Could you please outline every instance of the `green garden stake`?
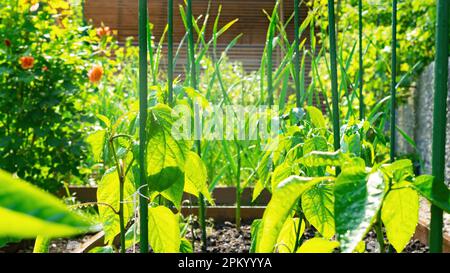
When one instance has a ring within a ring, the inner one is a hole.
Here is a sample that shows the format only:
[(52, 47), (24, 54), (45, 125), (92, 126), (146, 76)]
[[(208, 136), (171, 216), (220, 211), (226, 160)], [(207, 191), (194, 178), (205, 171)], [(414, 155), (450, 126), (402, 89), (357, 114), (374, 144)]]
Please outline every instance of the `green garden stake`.
[(167, 32), (168, 38), (168, 65), (167, 78), (168, 84), (168, 102), (169, 106), (173, 106), (173, 69), (173, 16), (173, 0), (168, 0), (168, 34)]
[(140, 253), (148, 253), (148, 202), (146, 198), (148, 195), (148, 190), (146, 182), (146, 164), (145, 160), (146, 158), (145, 154), (146, 150), (146, 132), (147, 110), (147, 91), (148, 87), (147, 76), (148, 69), (147, 56), (147, 23), (148, 17), (147, 0), (139, 0), (139, 106), (140, 104), (139, 113), (139, 155), (140, 183), (139, 191), (140, 195), (139, 200), (140, 238)]
[[(446, 111), (447, 107), (448, 85), (448, 65), (449, 39), (449, 0), (437, 0), (436, 58), (435, 61), (435, 79), (434, 86), (435, 90), (434, 97), (433, 126), (432, 161), (432, 173), (434, 177), (433, 188), (433, 192), (439, 188), (440, 184), (444, 184), (445, 178), (446, 127), (447, 123)], [(442, 252), (443, 238), (442, 230), (443, 226), (443, 210), (433, 204), (431, 207), (430, 236), (429, 240), (430, 244), (430, 252), (434, 253), (438, 253)]]
[(340, 149), (340, 140), (339, 101), (337, 74), (336, 34), (334, 2), (334, 0), (328, 0), (328, 11), (329, 29), (330, 51), (330, 57), (331, 79), (332, 95), (333, 117), (333, 125), (334, 147), (335, 152)]
[(397, 47), (397, 0), (393, 0), (392, 7), (392, 51), (391, 74), (391, 98), (390, 121), (390, 158), (391, 162), (395, 162), (396, 144), (396, 127), (395, 129), (396, 121), (396, 80), (397, 72), (396, 74), (397, 64), (397, 59), (396, 55)]

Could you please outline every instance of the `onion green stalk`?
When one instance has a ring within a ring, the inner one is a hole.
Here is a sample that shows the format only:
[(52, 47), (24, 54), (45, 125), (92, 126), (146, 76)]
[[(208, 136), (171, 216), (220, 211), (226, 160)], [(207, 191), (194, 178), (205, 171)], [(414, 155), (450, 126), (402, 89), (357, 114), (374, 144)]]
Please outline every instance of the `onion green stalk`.
[[(187, 10), (186, 14), (187, 24), (188, 38), (188, 42), (190, 77), (190, 81), (191, 87), (197, 90), (198, 88), (196, 68), (195, 52), (194, 35), (193, 31), (192, 12), (192, 5), (191, 0), (187, 0)], [(200, 225), (202, 232), (202, 251), (206, 251), (207, 247), (206, 228), (206, 217), (205, 200), (203, 194), (199, 193), (199, 217)], [(197, 153), (201, 158), (201, 142), (198, 136), (196, 142)], [(199, 118), (198, 107), (194, 104), (195, 113), (195, 117)]]
[(360, 116), (360, 120), (364, 120), (364, 113), (365, 107), (364, 103), (363, 84), (364, 69), (363, 64), (363, 47), (362, 40), (363, 28), (363, 24), (362, 19), (363, 21), (362, 12), (362, 0), (359, 0), (358, 6), (359, 20), (359, 91), (360, 107), (359, 112)]
[[(435, 89), (434, 100), (433, 123), (432, 163), (432, 173), (434, 177), (433, 188), (434, 192), (445, 182), (445, 152), (447, 115), (447, 107), (446, 103), (448, 94), (447, 88), (448, 74), (449, 28), (449, 0), (437, 0), (437, 26), (435, 72), (435, 81), (434, 85)], [(442, 252), (443, 236), (442, 232), (443, 222), (443, 210), (432, 204), (431, 210), (430, 235), (430, 252), (435, 253)]]
[(299, 29), (300, 25), (299, 6), (299, 0), (294, 0), (294, 31), (295, 39), (294, 37), (295, 50), (294, 69), (294, 74), (296, 97), (296, 105), (299, 109), (301, 106), (300, 82), (300, 48), (299, 50), (300, 44)]
[(168, 56), (168, 69), (167, 73), (168, 89), (168, 103), (171, 107), (173, 104), (173, 0), (168, 0), (168, 35)]
[(139, 153), (140, 181), (139, 190), (140, 194), (139, 201), (140, 237), (140, 253), (148, 253), (148, 202), (146, 198), (148, 189), (146, 183), (146, 164), (145, 160), (146, 144), (146, 131), (147, 109), (147, 94), (148, 90), (147, 74), (148, 70), (147, 63), (147, 23), (148, 17), (147, 0), (139, 0), (139, 103), (140, 107), (139, 112)]

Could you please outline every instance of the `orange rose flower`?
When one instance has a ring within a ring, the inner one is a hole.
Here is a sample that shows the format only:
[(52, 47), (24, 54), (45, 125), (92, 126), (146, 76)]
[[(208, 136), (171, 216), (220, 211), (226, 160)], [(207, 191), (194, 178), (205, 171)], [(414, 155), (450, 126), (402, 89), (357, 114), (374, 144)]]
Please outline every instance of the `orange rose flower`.
[(104, 36), (109, 36), (111, 35), (111, 31), (109, 27), (105, 27), (103, 26), (98, 28), (97, 29), (97, 35), (101, 38), (106, 37)]
[(33, 57), (29, 56), (25, 56), (20, 58), (20, 64), (21, 66), (24, 70), (28, 70), (34, 67), (35, 59)]
[(101, 79), (103, 75), (103, 68), (99, 65), (94, 65), (88, 73), (89, 80), (93, 83), (98, 83)]

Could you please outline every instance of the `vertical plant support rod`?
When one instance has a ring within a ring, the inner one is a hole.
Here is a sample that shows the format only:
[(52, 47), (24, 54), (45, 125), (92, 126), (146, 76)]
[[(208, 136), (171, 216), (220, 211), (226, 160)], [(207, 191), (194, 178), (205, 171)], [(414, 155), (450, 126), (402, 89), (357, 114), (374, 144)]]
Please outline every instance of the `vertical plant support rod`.
[(363, 63), (363, 46), (362, 41), (363, 31), (362, 4), (362, 0), (359, 0), (358, 6), (359, 18), (359, 88), (360, 110), (360, 120), (363, 120), (364, 118), (365, 105), (364, 104), (363, 83), (364, 70)]
[[(193, 29), (192, 14), (192, 5), (191, 0), (187, 0), (187, 9), (186, 14), (188, 33), (188, 45), (190, 65), (190, 82), (192, 87), (197, 90), (198, 88), (196, 68), (194, 37)], [(205, 214), (205, 200), (203, 194), (199, 193), (199, 215), (200, 225), (202, 233), (202, 251), (206, 251), (207, 249), (206, 227)], [(197, 153), (201, 158), (201, 141), (198, 133), (196, 136), (196, 143)], [(199, 108), (194, 101), (194, 104), (193, 102), (195, 121), (199, 116)], [(201, 123), (197, 121), (197, 125)], [(198, 126), (196, 127), (200, 130)]]
[(333, 116), (333, 124), (334, 146), (335, 151), (340, 149), (340, 140), (339, 103), (338, 85), (337, 78), (337, 73), (336, 34), (335, 17), (334, 4), (334, 0), (328, 0), (328, 11), (329, 29), (330, 51), (330, 57), (331, 79), (332, 96)]
[(168, 71), (167, 75), (168, 83), (168, 102), (169, 106), (173, 106), (173, 0), (168, 0), (168, 35)]
[(140, 239), (140, 253), (148, 253), (148, 204), (146, 196), (148, 196), (146, 184), (146, 164), (145, 160), (146, 144), (146, 131), (147, 109), (147, 94), (148, 84), (147, 80), (148, 75), (147, 58), (147, 23), (148, 17), (147, 0), (139, 0), (139, 106), (140, 104), (139, 113), (139, 156), (140, 178), (140, 185), (139, 189), (140, 195), (139, 199)]
[(300, 19), (299, 12), (299, 0), (294, 0), (294, 34), (295, 38), (294, 39), (295, 46), (294, 75), (296, 95), (296, 103), (297, 109), (301, 107), (300, 81), (300, 51), (299, 47), (300, 43), (299, 30)]
[[(437, 0), (437, 26), (435, 72), (435, 79), (434, 86), (435, 90), (434, 97), (433, 126), (432, 161), (432, 173), (434, 177), (433, 188), (433, 192), (437, 192), (439, 188), (445, 186), (445, 159), (446, 127), (447, 121), (446, 114), (447, 105), (448, 67), (448, 62), (449, 40), (448, 36), (449, 30), (449, 0)], [(443, 238), (442, 230), (443, 226), (443, 210), (434, 205), (431, 206), (430, 239), (430, 252), (435, 253), (442, 252)]]
[(390, 128), (390, 158), (391, 162), (395, 162), (396, 144), (396, 131), (395, 127), (396, 123), (396, 93), (397, 59), (397, 4), (397, 0), (393, 0), (392, 7), (392, 50), (391, 73), (391, 91)]

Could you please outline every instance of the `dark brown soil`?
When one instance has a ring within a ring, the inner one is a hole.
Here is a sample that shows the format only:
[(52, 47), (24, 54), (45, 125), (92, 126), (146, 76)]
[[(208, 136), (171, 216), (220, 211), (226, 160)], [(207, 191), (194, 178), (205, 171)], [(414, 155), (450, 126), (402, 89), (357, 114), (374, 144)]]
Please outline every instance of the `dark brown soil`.
[[(49, 253), (72, 253), (90, 238), (93, 236), (91, 235), (84, 235), (86, 236), (69, 239), (58, 239), (52, 240), (49, 246)], [(32, 240), (28, 240), (20, 243), (21, 244), (13, 245), (9, 246), (3, 249), (0, 249), (0, 253), (4, 252), (23, 253), (33, 253), (34, 242)]]
[[(246, 224), (241, 226), (241, 231), (237, 231), (236, 226), (232, 223), (226, 222), (223, 224), (216, 224), (213, 229), (212, 227), (207, 229), (207, 237), (208, 243), (207, 252), (214, 253), (245, 253), (249, 252), (251, 243), (250, 230), (250, 225)], [(381, 251), (374, 231), (370, 231), (365, 239), (366, 247), (365, 253), (378, 253)], [(429, 252), (428, 247), (417, 240), (411, 240), (403, 252), (404, 253), (425, 253)], [(201, 237), (200, 229), (196, 228), (194, 232), (195, 234), (195, 252), (200, 252), (201, 248)], [(303, 239), (307, 240), (315, 237), (316, 232), (313, 227), (307, 229), (303, 235)], [(188, 232), (186, 236), (187, 239), (192, 242), (192, 233)], [(390, 251), (386, 248), (386, 252)]]
[[(207, 235), (207, 239), (208, 243), (207, 252), (212, 253), (249, 253), (251, 243), (250, 228), (250, 224), (247, 223), (243, 224), (240, 231), (237, 230), (235, 224), (228, 222), (221, 224), (213, 224), (211, 220), (208, 222)], [(50, 253), (71, 253), (83, 243), (87, 241), (91, 235), (87, 235), (82, 237), (70, 239), (57, 239), (52, 241), (50, 245)], [(370, 231), (365, 239), (366, 247), (365, 253), (380, 253), (380, 248), (374, 231)], [(428, 247), (417, 240), (412, 240), (405, 249), (403, 253), (425, 253), (429, 252)], [(25, 253), (31, 253), (33, 249), (33, 241), (25, 241), (16, 249), (8, 252)], [(200, 230), (197, 226), (194, 230), (194, 252), (201, 252), (201, 234)], [(311, 227), (306, 230), (303, 236), (304, 240), (312, 239), (317, 232)], [(185, 237), (192, 243), (192, 233), (190, 230)], [(132, 248), (126, 252), (133, 253)], [(0, 253), (5, 252), (5, 250), (0, 249)], [(136, 249), (139, 249), (138, 244)], [(387, 253), (390, 250), (386, 249)]]

